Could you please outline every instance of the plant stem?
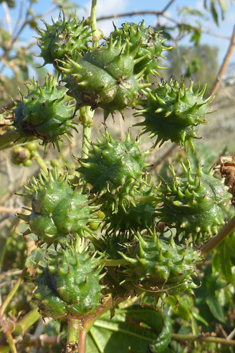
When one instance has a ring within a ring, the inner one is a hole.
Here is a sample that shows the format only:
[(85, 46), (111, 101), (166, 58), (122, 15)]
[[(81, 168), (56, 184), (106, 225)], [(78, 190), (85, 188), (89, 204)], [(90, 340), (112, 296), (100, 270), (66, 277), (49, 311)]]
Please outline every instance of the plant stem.
[(33, 151), (33, 158), (38, 164), (41, 169), (47, 174), (48, 174), (48, 169), (44, 161), (40, 155), (37, 151)]
[[(111, 295), (109, 295), (103, 299), (102, 304), (102, 305), (97, 308), (95, 313), (93, 314), (91, 314), (85, 318), (84, 319), (82, 323), (83, 329), (83, 331), (84, 329), (87, 333), (93, 325), (96, 320), (100, 318), (100, 316), (104, 314), (107, 311), (111, 309), (116, 305), (126, 300), (126, 298), (118, 297), (114, 299), (113, 299)], [(79, 353), (85, 353), (85, 350), (84, 352), (80, 351), (82, 352), (79, 351)]]
[(87, 154), (89, 149), (89, 146), (91, 142), (91, 133), (92, 129), (94, 112), (93, 113), (90, 109), (90, 107), (82, 107), (80, 110), (80, 120), (83, 126), (83, 132), (82, 151), (82, 158), (87, 158)]
[(17, 351), (15, 345), (10, 329), (9, 328), (5, 331), (5, 335), (7, 339), (8, 343), (10, 347), (11, 352), (13, 353), (17, 353)]
[(91, 11), (91, 25), (93, 33), (93, 39), (92, 37), (94, 47), (98, 47), (99, 43), (99, 40), (101, 36), (97, 26), (96, 14), (97, 6), (97, 0), (92, 0)]
[(135, 200), (139, 202), (143, 202), (148, 203), (154, 201), (159, 201), (159, 199), (157, 197), (153, 196), (135, 196)]
[(224, 227), (216, 236), (201, 248), (201, 253), (204, 255), (211, 251), (214, 248), (232, 231), (235, 227), (235, 215)]
[(13, 330), (13, 334), (18, 336), (19, 335), (23, 334), (28, 330), (29, 326), (30, 328), (41, 316), (38, 311), (38, 308), (35, 308), (27, 314), (17, 323), (14, 332)]
[[(83, 126), (83, 132), (82, 153), (82, 158), (86, 158), (87, 157), (87, 153), (89, 149), (89, 145), (91, 141), (91, 133), (93, 122), (94, 113), (89, 106), (85, 107), (80, 108), (80, 120)], [(97, 0), (92, 0), (91, 11), (91, 25), (93, 37), (92, 38), (93, 45), (94, 47), (98, 47), (100, 38), (101, 38), (101, 33), (98, 28), (97, 26), (96, 15), (97, 4)]]
[(130, 263), (127, 260), (123, 259), (117, 259), (113, 260), (109, 259), (111, 260), (105, 260), (105, 266), (116, 266), (127, 265)]
[(8, 305), (18, 289), (27, 271), (27, 268), (25, 267), (22, 272), (21, 275), (10, 292), (7, 296), (0, 309), (0, 318), (2, 317)]
[(214, 96), (218, 89), (222, 81), (222, 79), (225, 73), (232, 56), (233, 51), (235, 47), (235, 27), (234, 25), (232, 36), (231, 34), (230, 43), (227, 52), (225, 56), (222, 64), (220, 68), (215, 81), (211, 90), (209, 94), (209, 96)]
[(219, 337), (205, 336), (201, 335), (197, 336), (198, 335), (176, 334), (172, 334), (172, 340), (181, 341), (198, 341), (211, 342), (223, 344), (228, 345), (235, 346), (235, 340), (230, 340), (223, 338)]
[(79, 341), (79, 337), (81, 329), (80, 319), (79, 321), (79, 319), (69, 317), (68, 322), (68, 332), (66, 349), (66, 353), (74, 352), (79, 352), (80, 350), (78, 351)]

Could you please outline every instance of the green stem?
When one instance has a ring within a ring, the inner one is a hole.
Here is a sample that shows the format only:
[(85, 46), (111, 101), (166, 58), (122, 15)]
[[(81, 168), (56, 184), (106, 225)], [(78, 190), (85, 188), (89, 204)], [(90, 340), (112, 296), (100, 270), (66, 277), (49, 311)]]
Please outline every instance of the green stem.
[[(95, 321), (101, 317), (105, 312), (111, 309), (113, 309), (114, 306), (126, 300), (126, 298), (118, 297), (115, 299), (113, 299), (111, 295), (110, 295), (103, 299), (102, 304), (101, 306), (97, 308), (95, 314), (91, 314), (85, 318), (84, 319), (82, 324), (83, 328), (87, 333), (93, 325)], [(82, 353), (84, 352), (80, 352), (78, 353)]]
[(172, 340), (181, 341), (195, 341), (200, 342), (198, 341), (211, 342), (218, 343), (228, 345), (235, 346), (235, 340), (228, 340), (224, 338), (216, 337), (201, 336), (186, 334), (172, 334)]
[(10, 292), (7, 296), (2, 305), (0, 309), (0, 318), (2, 317), (8, 305), (18, 289), (23, 279), (26, 274), (27, 270), (26, 266), (23, 270), (21, 275)]
[(100, 36), (101, 38), (100, 32), (97, 26), (96, 16), (97, 4), (97, 0), (92, 0), (91, 11), (91, 25), (93, 33), (93, 46), (98, 48), (99, 42)]
[(47, 174), (48, 174), (48, 169), (44, 161), (40, 155), (37, 151), (33, 151), (32, 156), (33, 154), (33, 159), (37, 162), (40, 168)]
[[(93, 123), (94, 111), (91, 110), (91, 107), (88, 106), (80, 108), (80, 120), (83, 126), (83, 133), (82, 154), (82, 158), (86, 158), (87, 157), (87, 153), (89, 149), (89, 145), (91, 142), (91, 132)], [(100, 38), (102, 37), (101, 33), (98, 28), (97, 26), (96, 15), (97, 4), (97, 0), (92, 0), (91, 11), (91, 25), (93, 37), (92, 38), (93, 45), (94, 47), (98, 47)]]
[(82, 151), (82, 158), (87, 158), (87, 154), (89, 150), (89, 146), (91, 142), (91, 136), (92, 126), (88, 125), (83, 125), (83, 134)]
[(159, 199), (157, 197), (153, 196), (135, 196), (135, 200), (139, 202), (142, 202), (149, 203), (153, 201), (159, 201)]
[(111, 260), (105, 260), (105, 266), (119, 266), (128, 265), (130, 264), (127, 260), (123, 259), (119, 259), (113, 260), (109, 259)]
[(13, 334), (17, 336), (25, 333), (41, 316), (38, 311), (38, 308), (35, 308), (27, 314), (17, 323), (14, 332), (13, 330)]
[(81, 324), (79, 319), (69, 317), (68, 322), (67, 344), (66, 349), (66, 353), (72, 352), (76, 352), (78, 353), (79, 339), (79, 337), (81, 329)]
[(7, 339), (8, 343), (10, 347), (11, 352), (13, 353), (17, 353), (17, 351), (15, 345), (10, 329), (8, 329), (5, 331), (5, 335)]
[(224, 227), (215, 237), (202, 247), (201, 252), (204, 255), (211, 251), (213, 249), (235, 228), (235, 215)]

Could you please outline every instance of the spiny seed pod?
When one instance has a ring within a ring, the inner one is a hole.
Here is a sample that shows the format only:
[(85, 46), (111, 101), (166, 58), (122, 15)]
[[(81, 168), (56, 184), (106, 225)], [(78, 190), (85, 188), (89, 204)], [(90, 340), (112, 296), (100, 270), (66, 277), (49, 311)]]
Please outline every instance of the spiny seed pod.
[(76, 252), (72, 247), (61, 249), (56, 253), (52, 254), (48, 257), (46, 264), (41, 262), (37, 268), (33, 280), (37, 286), (37, 288), (33, 295), (34, 300), (38, 303), (40, 314), (45, 317), (51, 317), (54, 319), (60, 319), (64, 317), (73, 317), (80, 318), (95, 312), (95, 309), (101, 304), (102, 294), (101, 292), (103, 288), (100, 284), (100, 280), (104, 276), (100, 274), (103, 267), (103, 259), (100, 257), (96, 258), (96, 254), (90, 255), (88, 249), (80, 253)]
[(207, 105), (212, 102), (211, 96), (204, 101), (203, 98), (206, 86), (199, 92), (199, 88), (195, 93), (193, 90), (193, 81), (187, 89), (184, 85), (182, 80), (181, 85), (178, 82), (171, 79), (169, 83), (163, 82), (158, 85), (158, 87), (152, 90), (145, 90), (144, 93), (147, 99), (139, 101), (141, 106), (142, 104), (143, 109), (138, 111), (134, 116), (142, 116), (146, 119), (142, 122), (135, 125), (138, 126), (144, 126), (143, 134), (149, 132), (151, 137), (157, 136), (156, 145), (160, 142), (161, 146), (165, 141), (170, 140), (178, 145), (182, 144), (186, 147), (186, 142), (188, 142), (192, 149), (195, 149), (191, 138), (197, 138), (197, 132), (200, 124), (206, 124), (205, 116), (207, 113)]
[(204, 240), (219, 232), (217, 227), (224, 224), (224, 207), (229, 201), (229, 194), (222, 181), (214, 177), (211, 172), (207, 174), (203, 173), (202, 168), (199, 166), (196, 174), (191, 172), (189, 164), (188, 168), (182, 163), (184, 173), (182, 178), (176, 176), (176, 175), (172, 167), (171, 169), (172, 179), (170, 183), (163, 180), (163, 184), (159, 189), (161, 201), (163, 202), (163, 206), (158, 210), (161, 221), (166, 222), (169, 226), (176, 227), (179, 233), (183, 233), (188, 239), (191, 236), (194, 241), (198, 240), (200, 237)]
[(31, 194), (20, 194), (32, 200), (32, 209), (30, 215), (18, 214), (19, 217), (28, 223), (29, 229), (23, 234), (35, 233), (38, 237), (39, 243), (55, 244), (65, 242), (68, 235), (76, 233), (84, 237), (84, 231), (90, 233), (91, 232), (87, 225), (90, 221), (97, 219), (95, 212), (98, 207), (89, 204), (87, 195), (83, 193), (83, 188), (80, 184), (75, 190), (68, 184), (67, 176), (63, 175), (59, 175), (57, 169), (55, 169), (47, 175), (43, 171), (39, 176), (39, 180), (37, 180), (33, 177), (29, 187), (25, 187)]
[(14, 111), (14, 124), (18, 133), (18, 138), (24, 138), (26, 139), (35, 136), (43, 141), (46, 146), (49, 142), (56, 144), (59, 150), (58, 140), (62, 141), (60, 135), (64, 135), (69, 139), (68, 135), (72, 136), (68, 128), (72, 128), (76, 130), (74, 123), (71, 119), (73, 118), (75, 109), (74, 105), (69, 105), (68, 102), (72, 99), (66, 95), (66, 89), (59, 87), (56, 78), (50, 75), (45, 81), (44, 86), (39, 86), (36, 81), (32, 81), (32, 88), (30, 85), (26, 85), (28, 89), (28, 94), (25, 98), (21, 92), (22, 100), (16, 107)]
[(134, 202), (132, 194), (134, 189), (138, 184), (142, 177), (143, 169), (148, 166), (145, 162), (145, 157), (149, 152), (140, 151), (139, 146), (140, 140), (132, 141), (129, 134), (127, 134), (126, 139), (121, 142), (113, 139), (106, 130), (105, 136), (103, 133), (103, 141), (97, 140), (98, 144), (91, 144), (88, 154), (88, 158), (80, 159), (81, 167), (77, 170), (82, 173), (85, 181), (92, 185), (91, 193), (97, 194), (99, 197), (98, 203), (102, 203), (102, 211), (106, 213), (106, 201), (108, 210), (117, 208), (118, 204), (125, 209), (124, 199), (129, 202)]
[(114, 211), (109, 210), (106, 214), (104, 220), (104, 228), (106, 228), (106, 236), (113, 234), (118, 234), (119, 237), (121, 233), (127, 233), (131, 235), (133, 231), (140, 231), (149, 227), (153, 227), (156, 221), (157, 214), (155, 209), (157, 202), (155, 199), (156, 189), (152, 183), (147, 181), (148, 175), (146, 174), (143, 181), (141, 181), (137, 188), (134, 189), (133, 199), (137, 202), (134, 204), (124, 200), (125, 210), (123, 207), (119, 207)]
[(51, 25), (47, 24), (44, 20), (42, 20), (46, 27), (46, 30), (42, 29), (36, 29), (41, 37), (38, 37), (38, 45), (42, 51), (40, 55), (44, 60), (44, 64), (54, 63), (54, 60), (57, 59), (64, 60), (67, 55), (71, 56), (76, 61), (81, 60), (81, 58), (87, 50), (87, 44), (91, 39), (91, 31), (90, 27), (86, 25), (84, 19), (80, 22), (77, 21), (75, 12), (75, 18), (66, 20), (64, 13), (62, 18), (60, 11), (59, 19), (55, 22), (52, 18), (53, 24)]
[(163, 39), (160, 34), (160, 32), (156, 32), (150, 25), (147, 29), (144, 20), (138, 24), (125, 22), (121, 28), (117, 28), (114, 24), (114, 30), (112, 33), (113, 39), (121, 38), (123, 42), (128, 39), (131, 49), (137, 48), (138, 50), (137, 58), (145, 57), (139, 62), (135, 64), (134, 73), (137, 74), (143, 70), (144, 70), (144, 78), (148, 81), (149, 74), (155, 75), (158, 74), (156, 70), (165, 68), (158, 66), (158, 57), (165, 58), (162, 54), (162, 51), (172, 49), (162, 46), (166, 39)]
[(195, 267), (196, 263), (202, 260), (199, 251), (195, 251), (191, 246), (176, 245), (176, 244), (172, 235), (169, 239), (161, 239), (162, 234), (158, 234), (149, 230), (149, 234), (144, 236), (137, 232), (138, 245), (130, 255), (126, 255), (121, 253), (122, 257), (130, 263), (130, 266), (126, 268), (125, 272), (127, 277), (123, 282), (133, 282), (134, 286), (141, 291), (146, 291), (157, 296), (166, 293), (170, 295), (176, 295), (184, 291), (192, 293), (192, 288), (196, 288), (191, 278), (196, 275)]
[(59, 68), (63, 73), (67, 75), (64, 80), (68, 89), (68, 94), (76, 99), (78, 107), (85, 106), (91, 106), (92, 109), (99, 107), (104, 109), (104, 115), (105, 119), (116, 110), (123, 114), (126, 107), (134, 107), (137, 103), (140, 89), (150, 85), (140, 82), (143, 77), (143, 71), (134, 76), (134, 67), (136, 63), (142, 60), (142, 57), (136, 58), (138, 47), (130, 52), (128, 40), (123, 45), (120, 40), (113, 42), (111, 35), (109, 42), (96, 48), (89, 46), (89, 51), (83, 57), (81, 61), (77, 62), (69, 58), (64, 62), (58, 61)]

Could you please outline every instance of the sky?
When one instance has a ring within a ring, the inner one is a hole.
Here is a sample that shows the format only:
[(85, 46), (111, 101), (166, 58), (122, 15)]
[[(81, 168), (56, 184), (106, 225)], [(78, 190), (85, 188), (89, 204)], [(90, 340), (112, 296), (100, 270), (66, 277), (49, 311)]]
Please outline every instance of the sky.
[[(166, 13), (167, 16), (173, 18), (178, 21), (179, 20), (177, 8), (181, 8), (185, 6), (191, 6), (191, 8), (203, 11), (206, 15), (206, 19), (202, 19), (195, 16), (185, 17), (191, 25), (196, 24), (195, 20), (200, 20), (203, 30), (229, 37), (231, 36), (235, 22), (235, 1), (233, 6), (228, 6), (228, 11), (225, 15), (225, 20), (221, 22), (221, 15), (219, 27), (212, 21), (210, 13), (206, 12), (203, 6), (203, 0), (175, 0)], [(151, 10), (160, 11), (168, 4), (169, 0), (150, 0), (146, 1), (140, 0), (97, 0), (97, 17), (114, 14), (129, 12), (136, 10), (141, 11)], [(130, 17), (124, 17), (98, 22), (99, 27), (107, 36), (113, 29), (112, 21), (114, 20), (116, 26), (120, 26), (125, 21), (132, 21), (137, 23), (144, 19), (147, 25), (155, 26), (158, 20), (155, 15), (138, 15)], [(229, 40), (212, 36), (207, 34), (203, 34), (200, 43), (202, 44), (206, 43), (210, 45), (219, 47), (219, 64), (221, 64), (229, 46)], [(50, 0), (39, 0), (34, 6), (34, 12), (42, 14), (47, 13), (43, 18), (47, 23), (51, 23), (51, 16), (56, 20), (58, 16), (58, 10), (49, 14), (50, 11), (55, 7)], [(18, 6), (9, 12), (8, 21), (5, 28), (9, 30), (13, 28), (19, 13), (19, 4), (23, 1), (27, 4), (29, 0), (15, 0)], [(81, 7), (78, 12), (79, 17), (88, 16), (90, 11), (91, 1), (81, 0), (71, 0)], [(38, 35), (27, 27), (22, 34), (21, 39), (21, 45), (35, 39), (31, 37)], [(6, 14), (3, 6), (0, 5), (0, 20), (2, 23)], [(179, 44), (186, 45), (192, 45), (189, 41), (190, 36), (180, 41)], [(160, 24), (171, 24), (171, 22), (163, 18), (160, 18)], [(38, 27), (45, 28), (44, 24), (38, 19)], [(234, 51), (231, 62), (235, 62), (235, 51)]]

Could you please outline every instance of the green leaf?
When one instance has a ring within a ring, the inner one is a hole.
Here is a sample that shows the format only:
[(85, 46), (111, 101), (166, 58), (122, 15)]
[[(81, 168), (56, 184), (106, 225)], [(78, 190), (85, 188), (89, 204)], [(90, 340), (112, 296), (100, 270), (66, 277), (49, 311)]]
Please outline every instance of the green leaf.
[(227, 4), (226, 0), (219, 0), (220, 5), (222, 13), (222, 18), (224, 14), (226, 11), (227, 13)]
[(225, 242), (224, 245), (220, 255), (221, 255), (221, 269), (224, 276), (225, 280), (232, 284), (235, 284), (235, 278), (232, 272), (232, 266), (230, 254), (230, 249)]
[(201, 38), (201, 32), (199, 31), (194, 30), (192, 35), (190, 39), (190, 42), (194, 42), (194, 43), (196, 46), (199, 42)]
[[(155, 341), (163, 331), (162, 322), (162, 317), (156, 310), (151, 307), (144, 307), (137, 305), (128, 309), (118, 310), (117, 308), (115, 316), (111, 319), (109, 313), (104, 314), (101, 319), (96, 321), (93, 327), (91, 328), (87, 338), (86, 353), (115, 353), (119, 352), (126, 353), (130, 351), (134, 353), (146, 353), (149, 345)], [(173, 352), (167, 348), (161, 352), (168, 353)]]
[(214, 20), (218, 27), (219, 23), (218, 20), (218, 16), (215, 5), (215, 0), (211, 0), (211, 10), (212, 16)]
[(178, 13), (179, 11), (179, 15), (194, 15), (202, 17), (204, 17), (204, 14), (200, 11), (196, 9), (192, 9), (191, 6), (186, 6), (184, 7), (180, 9), (179, 9)]
[(192, 311), (192, 315), (196, 320), (201, 322), (207, 326), (209, 325), (207, 321), (199, 314), (194, 310)]
[(187, 321), (189, 321), (191, 315), (189, 310), (186, 306), (181, 303), (178, 303), (177, 305), (177, 301), (175, 297), (170, 296), (166, 298), (166, 301), (170, 306), (171, 304), (172, 310), (174, 313), (176, 315)]
[(215, 295), (211, 295), (206, 298), (206, 302), (211, 312), (216, 319), (223, 323), (225, 322), (225, 318), (224, 314), (223, 309), (219, 301)]

